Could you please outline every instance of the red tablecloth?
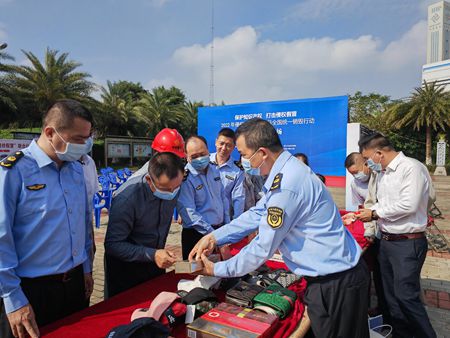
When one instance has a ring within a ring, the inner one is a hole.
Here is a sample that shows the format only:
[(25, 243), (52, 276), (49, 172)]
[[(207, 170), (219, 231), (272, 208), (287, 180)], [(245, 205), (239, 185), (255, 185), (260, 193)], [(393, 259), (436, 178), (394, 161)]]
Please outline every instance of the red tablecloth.
[[(177, 274), (171, 272), (158, 277), (116, 296), (74, 314), (45, 327), (41, 329), (41, 336), (47, 338), (96, 338), (105, 337), (110, 330), (116, 326), (129, 323), (132, 312), (137, 308), (148, 307), (153, 299), (162, 291), (177, 291), (177, 284), (180, 279), (194, 279), (193, 275)], [(279, 322), (277, 332), (273, 338), (278, 338), (285, 337), (293, 331), (302, 317), (304, 310), (304, 306), (300, 299), (296, 303), (294, 309), (289, 317)], [(186, 337), (186, 330), (184, 325), (178, 325), (172, 332), (172, 336), (177, 337)], [(290, 287), (302, 298), (307, 284), (303, 281), (301, 283)], [(219, 299), (224, 296), (219, 294)]]
[[(177, 275), (172, 272), (165, 274), (109, 299), (72, 315), (47, 326), (41, 329), (42, 337), (51, 338), (96, 338), (105, 337), (108, 332), (114, 327), (120, 325), (129, 323), (132, 312), (135, 308), (149, 307), (151, 301), (162, 291), (177, 291), (177, 284), (180, 279), (195, 279), (192, 275), (181, 274)], [(306, 288), (306, 283), (303, 279), (300, 283), (291, 287), (299, 296), (299, 300), (295, 305), (294, 309), (289, 317), (279, 322), (279, 326), (277, 331), (273, 338), (279, 338), (288, 336), (295, 329), (303, 314), (304, 310), (304, 306), (302, 302), (304, 292)], [(362, 248), (365, 248), (369, 243), (365, 240), (363, 223), (360, 221), (356, 221), (347, 227)], [(177, 326), (172, 332), (173, 337), (186, 337), (185, 326)], [(236, 254), (241, 248), (247, 244), (247, 239), (233, 245), (232, 254)], [(267, 261), (267, 265), (273, 269), (285, 267), (283, 263)], [(345, 215), (345, 210), (340, 213)]]

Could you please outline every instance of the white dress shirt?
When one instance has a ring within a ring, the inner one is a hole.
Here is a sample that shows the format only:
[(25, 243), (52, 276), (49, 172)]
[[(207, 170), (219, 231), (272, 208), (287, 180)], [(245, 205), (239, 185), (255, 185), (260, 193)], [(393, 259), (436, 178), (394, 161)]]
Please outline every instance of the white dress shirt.
[(430, 190), (432, 187), (431, 179), (427, 169), (423, 164), (413, 158), (407, 157), (401, 152), (390, 162), (386, 169), (379, 174), (377, 180), (377, 203), (370, 208), (376, 211), (379, 217), (378, 224), (382, 231), (395, 234), (412, 233), (425, 231), (427, 223), (427, 208)]
[(363, 206), (365, 201), (368, 194), (368, 179), (365, 183), (359, 180), (354, 178), (351, 184), (352, 202), (357, 205), (359, 206)]
[(99, 191), (99, 187), (97, 171), (96, 166), (94, 160), (90, 156), (86, 154), (81, 157), (82, 165), (83, 169), (87, 193), (89, 206), (89, 210), (93, 211), (93, 195)]

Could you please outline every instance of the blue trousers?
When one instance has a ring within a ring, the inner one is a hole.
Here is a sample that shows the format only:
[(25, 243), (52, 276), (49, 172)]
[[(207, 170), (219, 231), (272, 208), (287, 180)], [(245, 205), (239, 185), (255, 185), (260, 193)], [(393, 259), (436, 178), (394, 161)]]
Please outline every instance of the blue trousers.
[(409, 239), (393, 241), (381, 240), (379, 256), (379, 262), (384, 291), (390, 314), (394, 337), (399, 338), (423, 337), (432, 338), (436, 337), (436, 334), (432, 327), (428, 316), (424, 306), (420, 298), (420, 273), (425, 260), (428, 247), (426, 237), (415, 239)]

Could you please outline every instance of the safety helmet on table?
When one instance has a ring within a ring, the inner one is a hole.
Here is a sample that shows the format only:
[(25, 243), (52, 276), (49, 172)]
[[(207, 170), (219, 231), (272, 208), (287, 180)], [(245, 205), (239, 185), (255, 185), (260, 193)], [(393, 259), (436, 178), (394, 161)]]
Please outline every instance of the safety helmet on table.
[(186, 157), (184, 150), (184, 142), (183, 138), (176, 129), (164, 128), (156, 135), (153, 141), (152, 145), (152, 149), (158, 152), (170, 152), (182, 158)]

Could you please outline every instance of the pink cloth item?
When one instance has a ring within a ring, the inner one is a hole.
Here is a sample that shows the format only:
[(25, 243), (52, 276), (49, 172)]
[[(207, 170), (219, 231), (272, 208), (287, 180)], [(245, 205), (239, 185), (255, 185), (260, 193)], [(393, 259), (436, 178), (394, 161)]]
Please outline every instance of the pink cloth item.
[(163, 291), (164, 292), (159, 293), (155, 299), (151, 303), (149, 309), (143, 308), (136, 309), (133, 313), (131, 317), (131, 321), (139, 318), (146, 317), (150, 317), (155, 319), (160, 320), (161, 315), (165, 312), (176, 299), (180, 298), (176, 293)]

